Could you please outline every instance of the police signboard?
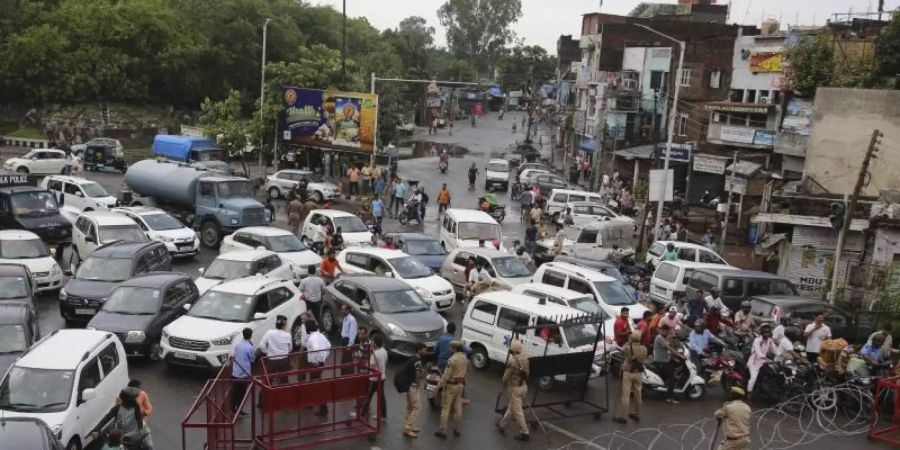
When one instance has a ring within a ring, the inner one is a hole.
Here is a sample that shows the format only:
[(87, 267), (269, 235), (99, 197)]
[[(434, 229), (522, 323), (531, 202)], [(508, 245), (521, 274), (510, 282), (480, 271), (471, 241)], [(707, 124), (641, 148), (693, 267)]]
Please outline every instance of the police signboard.
[(0, 172), (0, 187), (29, 186), (36, 186), (36, 180), (28, 175), (15, 172)]
[[(679, 143), (672, 143), (671, 148), (670, 161), (686, 162), (690, 161), (693, 147), (693, 144), (689, 143), (677, 144)], [(657, 146), (657, 155), (660, 160), (665, 160), (667, 144), (664, 143)]]

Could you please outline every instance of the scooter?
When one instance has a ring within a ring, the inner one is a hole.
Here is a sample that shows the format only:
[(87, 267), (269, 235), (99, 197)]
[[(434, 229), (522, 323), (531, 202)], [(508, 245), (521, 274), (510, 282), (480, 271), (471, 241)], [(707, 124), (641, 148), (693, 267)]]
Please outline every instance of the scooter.
[(441, 387), (440, 386), (442, 375), (439, 369), (433, 366), (429, 369), (425, 379), (426, 383), (425, 388), (427, 395), (429, 405), (433, 408), (436, 409), (440, 408)]
[[(685, 394), (690, 400), (698, 400), (704, 396), (706, 381), (698, 374), (697, 369), (691, 359), (686, 347), (682, 345), (679, 351), (684, 358), (684, 363), (674, 371), (675, 382), (673, 392), (679, 394)], [(643, 389), (666, 393), (667, 389), (666, 382), (658, 372), (655, 366), (648, 363), (644, 365), (643, 380)]]
[(446, 160), (443, 160), (439, 161), (439, 169), (442, 174), (446, 174), (448, 167), (448, 163)]

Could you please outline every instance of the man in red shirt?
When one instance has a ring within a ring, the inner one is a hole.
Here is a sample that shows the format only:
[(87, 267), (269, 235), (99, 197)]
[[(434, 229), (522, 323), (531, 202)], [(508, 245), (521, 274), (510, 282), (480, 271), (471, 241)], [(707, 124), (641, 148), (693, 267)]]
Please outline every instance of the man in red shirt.
[(727, 325), (734, 329), (736, 325), (731, 320), (721, 315), (721, 310), (717, 307), (713, 307), (710, 312), (705, 317), (707, 328), (713, 334), (718, 336), (722, 332), (721, 325), (723, 324)]
[(620, 316), (616, 320), (614, 324), (614, 341), (620, 346), (624, 345), (628, 340), (631, 331), (631, 327), (629, 321), (629, 309), (626, 307), (622, 307), (620, 312)]
[(653, 313), (648, 310), (643, 313), (642, 319), (638, 322), (637, 327), (641, 334), (640, 344), (646, 347), (649, 347), (651, 340), (651, 328), (650, 324), (653, 314)]

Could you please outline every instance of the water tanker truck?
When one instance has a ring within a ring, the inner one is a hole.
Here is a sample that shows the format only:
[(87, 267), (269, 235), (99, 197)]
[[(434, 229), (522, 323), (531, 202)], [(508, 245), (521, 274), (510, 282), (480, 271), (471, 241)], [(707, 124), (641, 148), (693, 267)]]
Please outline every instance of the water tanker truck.
[(206, 247), (217, 248), (223, 237), (242, 227), (268, 225), (266, 208), (255, 199), (251, 185), (248, 179), (198, 169), (183, 164), (152, 160), (144, 160), (131, 165), (125, 176), (126, 187), (120, 204), (131, 206), (156, 206), (174, 215), (199, 232), (201, 241)]

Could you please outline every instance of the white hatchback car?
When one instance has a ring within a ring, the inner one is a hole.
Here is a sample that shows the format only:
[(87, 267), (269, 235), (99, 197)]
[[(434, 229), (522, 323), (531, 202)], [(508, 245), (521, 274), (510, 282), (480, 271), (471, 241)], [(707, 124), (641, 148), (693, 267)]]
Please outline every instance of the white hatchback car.
[(1, 230), (0, 235), (0, 263), (16, 263), (24, 265), (31, 271), (34, 278), (36, 292), (53, 291), (59, 290), (63, 285), (63, 273), (60, 267), (41, 239), (35, 234), (29, 231), (21, 230)]
[(530, 184), (537, 175), (551, 173), (547, 170), (541, 169), (525, 169), (519, 176), (519, 182), (523, 184)]
[(698, 262), (714, 264), (729, 265), (722, 257), (715, 252), (701, 245), (687, 242), (677, 241), (656, 241), (649, 247), (644, 261), (650, 266), (655, 269), (663, 259), (669, 244), (672, 244), (675, 248), (678, 260)]
[(113, 408), (121, 390), (125, 388), (129, 381), (127, 358), (122, 344), (112, 333), (100, 331), (79, 329), (62, 329), (54, 332), (35, 344), (18, 360), (14, 363), (0, 383), (0, 417), (30, 417), (40, 419), (48, 425), (56, 438), (70, 449), (88, 448), (92, 440), (91, 432), (106, 416)]
[(262, 190), (268, 193), (269, 197), (275, 199), (287, 196), (290, 191), (299, 184), (300, 179), (304, 179), (307, 183), (307, 194), (318, 203), (341, 197), (337, 186), (333, 183), (325, 181), (316, 174), (311, 171), (305, 170), (292, 170), (288, 169), (279, 171), (272, 175), (268, 176)]
[(130, 242), (145, 242), (149, 240), (143, 231), (134, 220), (122, 214), (105, 210), (96, 210), (94, 211), (87, 211), (78, 216), (73, 227), (73, 261), (78, 262), (85, 258), (97, 248), (102, 245), (117, 241)]
[(331, 209), (315, 209), (310, 212), (301, 227), (300, 234), (301, 241), (308, 245), (313, 242), (323, 240), (318, 237), (320, 234), (322, 220), (327, 220), (331, 221), (335, 228), (341, 227), (345, 247), (360, 246), (370, 246), (372, 234), (363, 221), (357, 216), (348, 212)]
[(344, 250), (336, 257), (345, 273), (372, 274), (392, 277), (402, 281), (414, 288), (417, 293), (434, 309), (438, 311), (443, 311), (452, 307), (455, 297), (452, 285), (445, 279), (435, 273), (415, 258), (399, 250), (395, 250), (371, 247), (358, 247)]
[(271, 251), (254, 249), (254, 250), (233, 251), (220, 254), (206, 269), (200, 268), (201, 276), (194, 281), (201, 295), (211, 288), (230, 280), (259, 274), (271, 279), (286, 280), (295, 280), (297, 276), (294, 266), (288, 261)]
[(60, 175), (52, 175), (44, 178), (41, 183), (41, 187), (50, 191), (56, 196), (59, 204), (78, 211), (89, 211), (97, 209), (103, 210), (114, 207), (117, 202), (116, 197), (112, 196), (99, 184), (85, 178)]
[(8, 159), (4, 165), (5, 169), (22, 173), (43, 174), (63, 174), (65, 167), (65, 151), (56, 149), (33, 149), (22, 156)]
[(318, 268), (322, 260), (320, 256), (309, 249), (290, 231), (275, 227), (258, 226), (241, 228), (223, 239), (220, 249), (220, 254), (236, 251), (258, 249), (262, 248), (277, 253), (296, 267), (298, 274), (298, 278), (305, 278), (308, 274), (308, 270), (310, 266)]
[(245, 327), (253, 330), (252, 342), (258, 346), (265, 332), (275, 328), (277, 315), (282, 315), (288, 319), (292, 336), (297, 336), (300, 325), (299, 315), (307, 310), (306, 303), (300, 299), (300, 293), (292, 282), (257, 276), (252, 276), (226, 282), (207, 291), (190, 308), (188, 312), (164, 328), (161, 336), (162, 359), (166, 364), (183, 365), (213, 369), (218, 369), (233, 352), (235, 344), (242, 339), (241, 332)]
[(172, 258), (187, 257), (194, 257), (199, 253), (200, 241), (196, 231), (161, 209), (153, 207), (137, 206), (135, 207), (121, 207), (112, 209), (112, 211), (120, 213), (132, 219), (144, 232), (150, 240), (164, 243)]

